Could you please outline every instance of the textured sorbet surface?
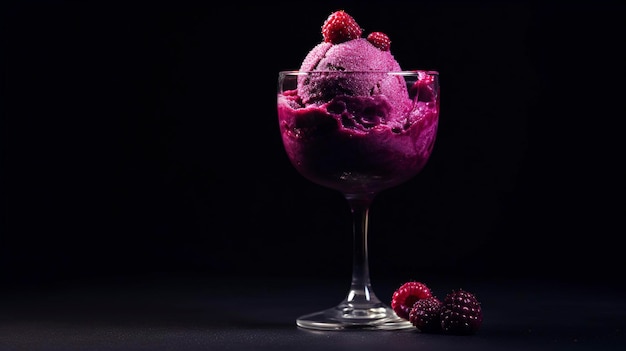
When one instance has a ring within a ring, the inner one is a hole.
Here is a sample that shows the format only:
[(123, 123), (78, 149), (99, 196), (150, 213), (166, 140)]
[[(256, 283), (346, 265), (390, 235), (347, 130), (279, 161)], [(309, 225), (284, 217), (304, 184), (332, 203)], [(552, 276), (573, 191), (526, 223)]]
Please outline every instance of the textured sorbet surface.
[(425, 74), (423, 80), (415, 88), (424, 98), (411, 98), (405, 88), (402, 99), (395, 95), (393, 99), (383, 94), (360, 96), (338, 95), (326, 102), (304, 104), (297, 90), (286, 91), (279, 95), (278, 109), (279, 123), (284, 145), (289, 158), (295, 167), (305, 176), (316, 183), (345, 192), (375, 192), (401, 183), (418, 173), (428, 160), (434, 144), (438, 122), (438, 101), (430, 77)]

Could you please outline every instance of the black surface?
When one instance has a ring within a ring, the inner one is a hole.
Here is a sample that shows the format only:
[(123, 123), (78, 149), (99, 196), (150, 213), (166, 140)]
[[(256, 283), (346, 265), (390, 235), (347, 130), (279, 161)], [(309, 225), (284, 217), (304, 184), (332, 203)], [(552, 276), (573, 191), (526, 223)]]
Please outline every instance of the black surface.
[[(372, 276), (391, 285), (410, 279), (437, 279), (442, 285), (479, 284), (493, 305), (483, 333), (469, 341), (477, 347), (561, 348), (608, 349), (623, 342), (623, 261), (624, 205), (624, 53), (622, 46), (626, 5), (618, 1), (510, 1), (332, 2), (251, 4), (195, 2), (43, 1), (3, 1), (0, 5), (0, 280), (3, 297), (1, 341), (8, 347), (53, 341), (61, 350), (83, 345), (156, 349), (179, 343), (187, 348), (211, 346), (229, 349), (257, 344), (268, 349), (308, 348), (327, 343), (337, 346), (384, 344), (393, 336), (311, 334), (292, 328), (295, 316), (335, 300), (336, 289), (320, 292), (295, 284), (296, 292), (313, 298), (284, 305), (282, 299), (297, 299), (284, 282), (344, 282), (350, 274), (352, 236), (348, 205), (339, 194), (307, 182), (289, 164), (280, 141), (275, 106), (277, 71), (296, 68), (309, 49), (321, 40), (320, 26), (330, 12), (344, 7), (367, 32), (382, 30), (392, 38), (391, 50), (404, 68), (436, 69), (441, 72), (442, 113), (435, 151), (423, 172), (407, 183), (378, 195), (370, 212), (370, 259)], [(117, 291), (110, 297), (94, 281), (146, 279), (155, 274), (195, 275), (208, 280), (201, 288), (172, 292), (141, 289), (129, 297)], [(465, 339), (403, 334), (393, 340), (405, 348), (466, 343)], [(216, 292), (208, 283), (230, 278), (243, 284), (254, 276), (270, 281), (260, 296), (225, 284)], [(508, 281), (549, 282), (536, 305), (517, 290), (530, 291), (535, 287), (504, 284)], [(230, 308), (220, 302), (223, 295), (244, 303)], [(578, 307), (586, 321), (573, 315)], [(584, 291), (600, 290), (599, 298)], [(71, 289), (82, 285), (86, 295)], [(505, 297), (524, 300), (509, 304)], [(166, 305), (153, 301), (163, 296)], [(521, 321), (510, 316), (521, 312)]]
[[(445, 293), (460, 287), (474, 293), (481, 303), (485, 320), (476, 335), (460, 336), (421, 333), (415, 329), (399, 331), (314, 331), (298, 328), (294, 321), (299, 315), (333, 306), (339, 302), (347, 291), (347, 282), (339, 280), (316, 280), (290, 282), (273, 280), (214, 280), (199, 276), (154, 276), (150, 278), (109, 280), (89, 283), (71, 284), (45, 290), (4, 294), (0, 304), (0, 350), (11, 350), (280, 350), (539, 350), (623, 350), (626, 345), (626, 307), (623, 290), (586, 284), (560, 284), (544, 281), (503, 280), (462, 284), (441, 279), (426, 281), (436, 295), (443, 297)], [(373, 289), (381, 299), (388, 300), (398, 282), (378, 279)]]

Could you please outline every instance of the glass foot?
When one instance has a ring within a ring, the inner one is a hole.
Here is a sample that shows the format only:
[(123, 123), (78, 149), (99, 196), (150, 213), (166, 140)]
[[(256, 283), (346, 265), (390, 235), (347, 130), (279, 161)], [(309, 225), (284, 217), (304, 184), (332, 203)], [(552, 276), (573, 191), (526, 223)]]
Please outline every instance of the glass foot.
[(300, 327), (309, 329), (324, 330), (344, 330), (348, 329), (375, 330), (392, 330), (409, 329), (414, 328), (410, 322), (397, 316), (391, 308), (381, 304), (367, 307), (355, 307), (350, 304), (341, 304), (335, 307), (302, 316), (296, 319), (296, 324)]

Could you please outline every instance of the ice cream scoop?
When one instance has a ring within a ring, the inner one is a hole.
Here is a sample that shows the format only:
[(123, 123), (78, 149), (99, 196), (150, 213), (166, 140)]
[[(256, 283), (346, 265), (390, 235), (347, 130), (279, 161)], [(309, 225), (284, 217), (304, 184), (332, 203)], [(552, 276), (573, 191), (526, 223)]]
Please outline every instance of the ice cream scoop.
[[(407, 87), (401, 76), (394, 76), (386, 73), (401, 71), (400, 66), (389, 50), (382, 50), (363, 37), (336, 44), (323, 42), (315, 46), (306, 56), (301, 64), (300, 71), (314, 71), (319, 73), (302, 76), (298, 85), (298, 93), (304, 104), (318, 104), (325, 103), (336, 97), (355, 97), (382, 96), (389, 108), (379, 109), (387, 112), (379, 121), (395, 121), (407, 108)], [(364, 72), (351, 75), (349, 80), (336, 72)]]

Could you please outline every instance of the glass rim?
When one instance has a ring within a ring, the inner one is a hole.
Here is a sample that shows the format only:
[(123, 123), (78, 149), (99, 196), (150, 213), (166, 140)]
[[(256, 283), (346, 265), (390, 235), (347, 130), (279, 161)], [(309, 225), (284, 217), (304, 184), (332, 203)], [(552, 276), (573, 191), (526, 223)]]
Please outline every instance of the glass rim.
[(439, 72), (435, 70), (412, 70), (390, 71), (377, 70), (349, 71), (334, 71), (312, 70), (307, 71), (301, 70), (281, 70), (278, 74), (287, 75), (292, 75), (296, 76), (300, 75), (321, 74), (353, 74), (376, 73), (394, 75), (402, 75), (407, 76), (419, 74), (435, 75), (439, 76)]

